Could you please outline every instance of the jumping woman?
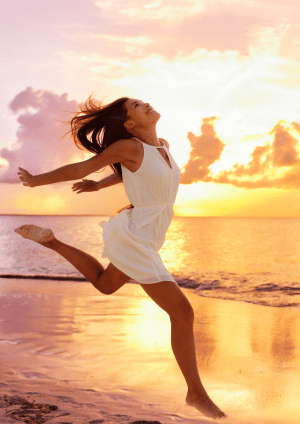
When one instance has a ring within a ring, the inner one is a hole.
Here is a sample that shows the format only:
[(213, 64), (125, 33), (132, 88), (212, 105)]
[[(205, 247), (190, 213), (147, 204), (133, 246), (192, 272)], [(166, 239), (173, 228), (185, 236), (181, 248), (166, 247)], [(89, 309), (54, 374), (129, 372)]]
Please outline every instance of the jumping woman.
[(102, 184), (84, 180), (73, 185), (72, 189), (78, 193), (95, 190), (96, 183), (102, 188), (123, 182), (126, 193), (131, 203), (130, 207), (122, 209), (118, 215), (100, 223), (103, 229), (104, 250), (101, 257), (108, 258), (110, 262), (106, 269), (92, 256), (57, 239), (51, 229), (46, 229), (33, 225), (23, 225), (14, 230), (20, 235), (55, 251), (67, 260), (103, 294), (113, 294), (131, 279), (136, 280), (153, 301), (169, 315), (171, 326), (171, 344), (174, 355), (188, 386), (186, 404), (196, 408), (205, 415), (212, 418), (227, 417), (214, 403), (207, 394), (201, 382), (197, 367), (193, 329), (194, 313), (191, 304), (164, 265), (158, 252), (165, 241), (165, 235), (174, 215), (173, 208), (180, 182), (180, 170), (169, 151), (169, 143), (157, 137), (156, 125), (161, 115), (148, 104), (140, 100), (124, 97), (104, 106), (95, 104), (90, 98), (71, 121), (71, 132), (77, 147), (83, 147), (96, 155), (91, 158), (81, 162), (64, 166), (47, 173), (33, 176), (26, 170), (20, 167), (18, 174), (24, 186), (33, 187), (67, 181), (79, 180), (104, 167), (110, 165), (115, 174)]

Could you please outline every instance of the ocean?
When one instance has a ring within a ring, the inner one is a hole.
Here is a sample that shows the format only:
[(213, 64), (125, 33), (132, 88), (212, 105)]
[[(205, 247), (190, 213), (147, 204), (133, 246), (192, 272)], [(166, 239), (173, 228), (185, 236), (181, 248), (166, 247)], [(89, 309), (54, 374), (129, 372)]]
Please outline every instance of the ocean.
[[(191, 288), (200, 296), (248, 302), (274, 307), (300, 307), (300, 219), (289, 219), (206, 217), (175, 217), (168, 230), (165, 243), (159, 252), (164, 263), (180, 287)], [(85, 251), (98, 259), (106, 269), (109, 260), (101, 257), (103, 249), (102, 229), (98, 224), (103, 220), (108, 220), (110, 216), (42, 216), (0, 215), (0, 278), (20, 278), (20, 284), (26, 284), (26, 277), (62, 280), (83, 281), (84, 277), (69, 263), (58, 254), (18, 235), (12, 230), (23, 224), (33, 224), (53, 230), (57, 238), (66, 243)], [(133, 279), (128, 283), (137, 284)]]

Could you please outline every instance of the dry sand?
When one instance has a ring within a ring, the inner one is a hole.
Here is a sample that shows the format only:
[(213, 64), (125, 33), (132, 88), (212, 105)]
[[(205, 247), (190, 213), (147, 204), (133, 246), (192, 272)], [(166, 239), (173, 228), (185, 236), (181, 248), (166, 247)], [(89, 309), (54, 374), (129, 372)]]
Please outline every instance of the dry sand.
[(300, 314), (298, 309), (265, 307), (241, 302), (219, 300), (200, 297), (188, 289), (183, 289), (195, 311), (195, 334), (198, 366), (204, 386), (217, 405), (228, 414), (228, 418), (217, 420), (206, 419), (196, 409), (185, 405), (186, 384), (173, 355), (170, 342), (170, 322), (168, 317), (146, 294), (138, 284), (127, 284), (112, 296), (102, 295), (89, 283), (12, 279), (0, 279), (0, 424), (11, 424), (16, 420), (27, 423), (67, 424), (158, 423), (192, 423), (287, 424), (300, 423), (300, 392), (299, 388), (300, 354)]

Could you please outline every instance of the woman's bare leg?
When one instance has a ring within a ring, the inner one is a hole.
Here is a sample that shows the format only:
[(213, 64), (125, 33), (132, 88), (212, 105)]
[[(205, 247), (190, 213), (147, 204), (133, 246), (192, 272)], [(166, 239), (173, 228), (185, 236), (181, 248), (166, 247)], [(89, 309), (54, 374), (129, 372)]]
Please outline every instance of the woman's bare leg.
[(180, 319), (174, 320), (171, 320), (171, 343), (173, 352), (179, 366), (184, 376), (188, 386), (188, 392), (186, 398), (186, 402), (189, 406), (193, 406), (207, 416), (215, 418), (221, 418), (226, 416), (209, 397), (200, 379), (197, 366), (195, 347), (193, 328), (193, 323), (188, 320), (183, 323)]
[(51, 230), (45, 230), (40, 227), (33, 225), (23, 225), (14, 231), (24, 237), (36, 242), (58, 253), (71, 263), (87, 280), (91, 282), (97, 290), (104, 294), (112, 294), (129, 280), (130, 278), (120, 271), (118, 270), (111, 264), (105, 269), (98, 260), (87, 253), (60, 241), (56, 238)]
[[(186, 401), (189, 405), (193, 406), (207, 416), (215, 418), (221, 418), (226, 416), (213, 402), (209, 397), (202, 384), (199, 376), (197, 367), (193, 329), (193, 310), (188, 300), (176, 283), (168, 281), (164, 281), (155, 284), (141, 285), (148, 295), (163, 309), (169, 314), (171, 323), (171, 343), (174, 355), (188, 385), (188, 390)], [(111, 294), (127, 282), (130, 278), (118, 270), (118, 279), (101, 279), (103, 275), (107, 272), (97, 260), (88, 254), (82, 251), (57, 240), (54, 235), (39, 227), (32, 225), (24, 225), (15, 230), (19, 234), (55, 251), (61, 255), (66, 259), (94, 285), (99, 291), (105, 294)], [(107, 280), (109, 284), (105, 283)], [(112, 290), (110, 287), (112, 283)]]
[(186, 398), (186, 404), (193, 406), (205, 415), (212, 418), (222, 418), (226, 416), (209, 397), (202, 383), (198, 372), (193, 329), (194, 319), (194, 313), (189, 301), (177, 284), (170, 281), (164, 281), (153, 284), (140, 284), (145, 291), (155, 302), (159, 306), (169, 314), (171, 325), (171, 344), (174, 355), (188, 386), (188, 390)]

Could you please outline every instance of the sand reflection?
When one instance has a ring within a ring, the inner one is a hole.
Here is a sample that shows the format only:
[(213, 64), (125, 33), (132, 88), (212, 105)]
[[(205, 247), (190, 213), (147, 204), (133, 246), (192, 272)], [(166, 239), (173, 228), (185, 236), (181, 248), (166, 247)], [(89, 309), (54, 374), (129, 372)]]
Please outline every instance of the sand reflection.
[[(34, 374), (36, 379), (49, 378), (62, 384), (78, 386), (97, 390), (110, 387), (151, 392), (169, 399), (165, 402), (181, 402), (187, 387), (172, 352), (170, 340), (170, 318), (146, 294), (138, 284), (127, 284), (113, 296), (100, 295), (89, 283), (51, 282), (32, 282), (17, 280), (0, 280), (0, 304), (1, 308), (0, 335), (1, 346), (5, 360), (12, 361), (14, 371), (23, 379), (27, 379)], [(260, 422), (287, 424), (298, 422), (300, 398), (298, 384), (298, 377), (300, 370), (300, 315), (298, 309), (265, 307), (242, 302), (220, 300), (200, 297), (191, 290), (184, 290), (191, 302), (195, 312), (194, 328), (198, 366), (203, 383), (214, 400), (233, 416), (239, 417), (242, 410), (245, 423)], [(3, 364), (3, 379), (7, 373)]]
[(192, 303), (196, 311), (195, 333), (198, 365), (203, 377), (203, 381), (210, 381), (214, 378), (227, 381), (229, 389), (226, 393), (230, 402), (237, 402), (244, 407), (270, 413), (270, 423), (276, 415), (274, 408), (280, 407), (284, 409), (288, 422), (299, 409), (296, 399), (300, 400), (297, 380), (300, 370), (299, 354), (300, 350), (300, 338), (299, 334), (300, 316), (298, 309), (286, 308), (274, 308), (254, 305), (242, 302), (207, 299), (198, 300), (197, 295), (191, 294)]

